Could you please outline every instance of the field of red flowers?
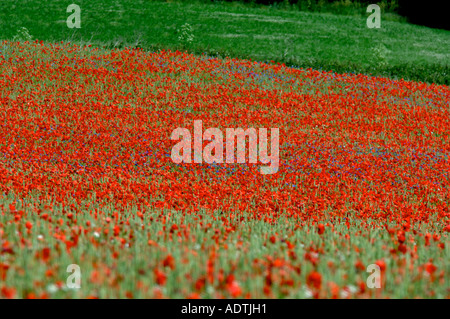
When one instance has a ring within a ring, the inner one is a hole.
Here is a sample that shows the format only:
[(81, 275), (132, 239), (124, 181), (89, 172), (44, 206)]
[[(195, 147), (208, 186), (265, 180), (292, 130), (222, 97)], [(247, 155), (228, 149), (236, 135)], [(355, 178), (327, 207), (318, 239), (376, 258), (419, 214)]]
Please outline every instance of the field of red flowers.
[[(303, 70), (250, 61), (193, 56), (178, 52), (146, 52), (139, 50), (105, 50), (61, 44), (0, 42), (0, 298), (185, 298), (416, 298), (449, 298), (450, 164), (450, 87), (359, 75)], [(203, 120), (203, 127), (280, 128), (280, 170), (275, 174), (261, 175), (257, 164), (174, 164), (169, 154), (176, 143), (170, 139), (171, 132), (179, 126), (193, 131), (193, 120)], [(82, 277), (80, 289), (66, 288), (67, 266), (73, 264), (79, 265)], [(377, 265), (381, 271), (381, 288), (367, 287), (368, 265)]]

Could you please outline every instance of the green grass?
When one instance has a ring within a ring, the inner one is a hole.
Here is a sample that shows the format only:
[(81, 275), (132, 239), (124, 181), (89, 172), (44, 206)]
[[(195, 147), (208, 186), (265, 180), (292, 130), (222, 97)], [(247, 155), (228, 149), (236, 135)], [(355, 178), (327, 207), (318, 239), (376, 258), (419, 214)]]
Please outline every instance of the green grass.
[[(382, 29), (369, 29), (366, 25), (366, 17), (359, 15), (335, 15), (328, 13), (316, 13), (277, 9), (272, 7), (253, 7), (240, 4), (207, 4), (199, 2), (170, 2), (137, 0), (107, 1), (76, 1), (81, 8), (81, 29), (69, 29), (65, 22), (70, 13), (66, 13), (66, 7), (74, 1), (55, 0), (51, 1), (23, 1), (0, 1), (0, 39), (13, 39), (19, 28), (26, 27), (34, 39), (57, 42), (61, 40), (110, 47), (138, 46), (148, 50), (167, 49), (181, 49), (196, 53), (205, 53), (217, 56), (230, 56), (257, 60), (282, 62), (291, 65), (342, 72), (365, 73), (450, 85), (450, 31), (426, 28), (392, 20), (392, 14), (382, 15)], [(179, 41), (181, 26), (187, 23), (192, 26), (193, 42)]]

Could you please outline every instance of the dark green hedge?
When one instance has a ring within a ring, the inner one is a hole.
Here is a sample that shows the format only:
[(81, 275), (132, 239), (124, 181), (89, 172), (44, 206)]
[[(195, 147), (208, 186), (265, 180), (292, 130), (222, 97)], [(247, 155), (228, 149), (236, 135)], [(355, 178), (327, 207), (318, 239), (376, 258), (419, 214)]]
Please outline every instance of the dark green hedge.
[[(381, 0), (352, 0), (351, 7), (359, 7), (371, 4), (383, 4), (384, 9), (388, 11), (394, 11), (407, 18), (410, 23), (422, 25), (435, 28), (450, 30), (450, 13), (446, 8), (450, 3), (448, 0)], [(302, 10), (319, 11), (323, 9), (329, 9), (331, 4), (335, 2), (339, 2), (342, 8), (346, 6), (343, 0), (220, 0), (228, 2), (238, 1), (240, 2), (267, 5), (281, 6), (287, 3), (297, 7)], [(336, 6), (336, 11), (340, 11)], [(210, 0), (216, 2), (219, 0)]]
[(399, 14), (407, 17), (409, 22), (430, 27), (443, 29), (450, 30), (450, 12), (448, 8), (450, 2), (441, 0), (399, 0)]

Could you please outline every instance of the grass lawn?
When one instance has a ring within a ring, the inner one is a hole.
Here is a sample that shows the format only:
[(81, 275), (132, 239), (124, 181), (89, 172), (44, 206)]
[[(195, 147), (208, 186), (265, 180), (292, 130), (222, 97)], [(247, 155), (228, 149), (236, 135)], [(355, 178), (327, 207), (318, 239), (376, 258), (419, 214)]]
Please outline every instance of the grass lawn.
[[(76, 2), (81, 8), (81, 29), (69, 29), (65, 22), (70, 13), (66, 13), (66, 7), (74, 1), (55, 0), (50, 2), (45, 1), (0, 1), (0, 39), (12, 39), (21, 27), (27, 28), (35, 40), (82, 42), (111, 47), (137, 46), (152, 50), (164, 48), (183, 49), (197, 53), (205, 52), (211, 55), (230, 56), (266, 61), (271, 60), (299, 66), (343, 72), (367, 73), (449, 85), (450, 39), (449, 31), (428, 28), (390, 20), (389, 14), (382, 16), (382, 28), (370, 30), (366, 25), (366, 17), (279, 10), (270, 7), (254, 8), (245, 5), (207, 4), (191, 2), (171, 2), (132, 0), (115, 1), (81, 0)], [(187, 43), (179, 40), (180, 28), (187, 23), (192, 27), (193, 42)]]

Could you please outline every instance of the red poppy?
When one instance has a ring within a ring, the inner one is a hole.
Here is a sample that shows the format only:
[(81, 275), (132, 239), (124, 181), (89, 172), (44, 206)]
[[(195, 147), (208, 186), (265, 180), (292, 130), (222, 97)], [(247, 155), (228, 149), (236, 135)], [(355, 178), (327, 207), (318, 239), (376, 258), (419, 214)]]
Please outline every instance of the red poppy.
[(308, 286), (313, 287), (316, 289), (320, 289), (321, 288), (322, 280), (322, 275), (319, 273), (315, 271), (310, 272), (307, 277), (307, 282)]

